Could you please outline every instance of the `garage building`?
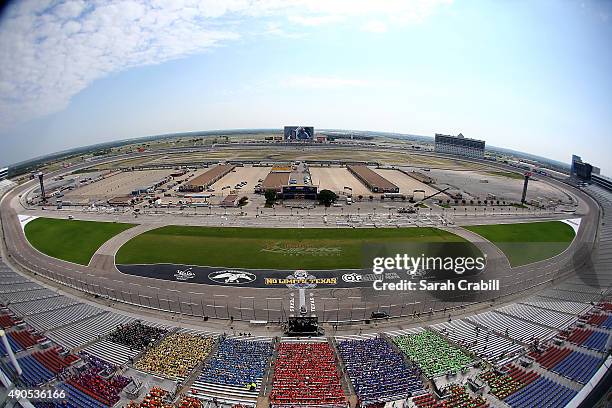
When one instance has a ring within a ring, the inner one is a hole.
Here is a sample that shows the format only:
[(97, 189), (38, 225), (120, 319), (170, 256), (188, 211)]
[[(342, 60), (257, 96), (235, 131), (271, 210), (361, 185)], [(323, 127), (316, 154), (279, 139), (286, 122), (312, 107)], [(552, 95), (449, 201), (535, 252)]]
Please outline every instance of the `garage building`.
[(394, 184), (371, 169), (364, 165), (347, 165), (347, 170), (353, 174), (358, 179), (370, 190), (375, 193), (399, 193), (399, 187)]

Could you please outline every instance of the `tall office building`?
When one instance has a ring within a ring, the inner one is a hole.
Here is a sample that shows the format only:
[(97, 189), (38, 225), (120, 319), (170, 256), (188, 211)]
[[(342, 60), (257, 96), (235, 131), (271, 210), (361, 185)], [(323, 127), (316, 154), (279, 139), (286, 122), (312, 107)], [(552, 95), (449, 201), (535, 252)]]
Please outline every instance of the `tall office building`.
[(445, 135), (436, 133), (435, 136), (435, 152), (440, 153), (456, 155), (477, 158), (484, 158), (485, 141), (468, 138), (465, 138), (461, 133), (457, 136)]

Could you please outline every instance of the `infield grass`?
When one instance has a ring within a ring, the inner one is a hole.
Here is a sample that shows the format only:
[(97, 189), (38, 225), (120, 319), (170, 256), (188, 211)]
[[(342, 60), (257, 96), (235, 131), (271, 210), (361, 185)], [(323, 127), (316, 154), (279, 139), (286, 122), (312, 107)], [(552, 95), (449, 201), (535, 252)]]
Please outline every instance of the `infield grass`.
[(550, 258), (563, 252), (571, 243), (575, 235), (573, 228), (569, 225), (560, 221), (548, 221), (546, 222), (539, 222), (508, 224), (467, 226), (465, 228), (480, 235), (498, 246), (505, 254), (513, 267), (527, 264)]
[(364, 257), (364, 247), (368, 245), (400, 245), (418, 243), (434, 243), (467, 242), (456, 235), (434, 228), (400, 228), (388, 229), (380, 228), (356, 229), (340, 228), (336, 229), (314, 228), (291, 229), (287, 228), (242, 228), (167, 226), (146, 232), (132, 239), (120, 248), (116, 256), (116, 264), (142, 264), (167, 263), (259, 269), (307, 269), (311, 270), (332, 269), (348, 269), (361, 268)]
[(134, 224), (113, 223), (47, 218), (38, 218), (25, 225), (25, 235), (32, 246), (41, 252), (52, 257), (87, 266), (91, 258), (98, 248), (108, 240), (121, 232), (134, 226)]

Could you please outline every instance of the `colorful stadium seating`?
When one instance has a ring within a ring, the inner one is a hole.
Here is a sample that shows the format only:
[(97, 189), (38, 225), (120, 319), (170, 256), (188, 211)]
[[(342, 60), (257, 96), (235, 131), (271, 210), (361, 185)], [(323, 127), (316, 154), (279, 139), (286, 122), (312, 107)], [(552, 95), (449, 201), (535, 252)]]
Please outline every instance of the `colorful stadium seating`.
[(583, 347), (603, 352), (605, 352), (607, 343), (608, 342), (609, 334), (604, 332), (598, 332), (596, 331), (591, 334), (582, 345)]
[(473, 397), (468, 393), (465, 387), (459, 385), (453, 384), (444, 389), (450, 394), (444, 401), (444, 408), (461, 408), (465, 407), (476, 408), (485, 408), (490, 406), (485, 399), (479, 396)]
[(602, 314), (594, 314), (587, 317), (587, 323), (594, 326), (599, 327), (606, 329), (612, 329), (612, 315)]
[(91, 358), (88, 362), (88, 368), (77, 375), (72, 376), (65, 382), (74, 388), (103, 404), (108, 406), (112, 406), (119, 401), (119, 394), (131, 380), (125, 377), (117, 375), (112, 376), (112, 378), (107, 380), (99, 375), (100, 372), (106, 370), (107, 365)]
[(272, 390), (270, 397), (271, 406), (317, 405), (340, 406), (347, 406), (347, 401), (340, 382), (340, 378), (336, 366), (335, 357), (332, 347), (326, 342), (320, 343), (280, 343), (277, 348), (278, 356), (274, 366), (274, 372)]
[(385, 339), (379, 337), (368, 339), (339, 341), (337, 347), (357, 395), (362, 403), (392, 400), (404, 398), (424, 388), (418, 376), (417, 370), (407, 366), (403, 359)]
[(570, 354), (572, 350), (568, 348), (561, 348), (554, 346), (547, 348), (543, 353), (532, 352), (528, 354), (543, 367), (547, 369), (551, 369), (558, 363)]
[(471, 363), (473, 359), (457, 347), (451, 345), (446, 340), (436, 333), (429, 331), (424, 331), (416, 334), (393, 337), (393, 342), (413, 361), (418, 365), (428, 378), (439, 376), (450, 372), (454, 373)]
[(26, 330), (16, 331), (9, 332), (9, 336), (13, 338), (23, 349), (27, 349), (33, 347), (45, 338), (34, 332)]
[(524, 387), (540, 377), (535, 371), (527, 371), (512, 364), (510, 364), (504, 367), (508, 374), (499, 375), (493, 371), (488, 371), (481, 374), (479, 377), (489, 385), (491, 394), (502, 400), (506, 398)]
[(232, 339), (226, 338), (221, 341), (217, 350), (207, 363), (198, 379), (199, 381), (209, 383), (243, 387), (248, 383), (255, 382), (259, 382), (264, 375), (267, 364), (273, 350), (270, 341), (255, 341)]
[(574, 328), (569, 334), (567, 337), (568, 341), (577, 345), (580, 345), (584, 343), (594, 331), (591, 329), (585, 328), (581, 328), (577, 327), (579, 328)]
[[(17, 359), (18, 362), (23, 372), (20, 378), (27, 386), (38, 386), (46, 383), (55, 377), (55, 373), (48, 369), (30, 354)], [(15, 373), (14, 368), (9, 364), (9, 370), (14, 375)]]
[(55, 346), (54, 348), (42, 351), (38, 351), (33, 353), (32, 355), (37, 361), (43, 365), (52, 372), (57, 374), (72, 364), (79, 359), (79, 357), (71, 354), (64, 356), (60, 355), (61, 348)]
[(171, 404), (166, 403), (165, 400), (168, 395), (168, 392), (158, 387), (153, 387), (140, 403), (132, 401), (125, 408), (173, 408)]
[(593, 376), (603, 361), (603, 358), (593, 356), (577, 351), (573, 351), (566, 357), (552, 368), (551, 371), (558, 373), (560, 375), (584, 384)]
[(547, 378), (540, 377), (519, 391), (513, 394), (509, 397), (505, 399), (506, 403), (513, 408), (526, 408), (541, 407), (558, 408), (565, 407), (570, 400), (576, 395), (576, 391), (563, 386)]
[(149, 349), (138, 361), (134, 368), (159, 375), (169, 378), (183, 378), (187, 376), (192, 369), (206, 358), (212, 349), (214, 341), (211, 337), (202, 337), (185, 333), (172, 333), (155, 346)]
[(12, 327), (15, 323), (15, 322), (11, 316), (7, 314), (0, 314), (0, 327), (1, 327), (5, 329)]
[[(23, 347), (9, 334), (7, 337), (8, 342), (13, 352), (16, 353), (23, 350)], [(1, 340), (0, 343), (0, 357), (7, 355), (7, 351), (5, 348), (4, 344)]]

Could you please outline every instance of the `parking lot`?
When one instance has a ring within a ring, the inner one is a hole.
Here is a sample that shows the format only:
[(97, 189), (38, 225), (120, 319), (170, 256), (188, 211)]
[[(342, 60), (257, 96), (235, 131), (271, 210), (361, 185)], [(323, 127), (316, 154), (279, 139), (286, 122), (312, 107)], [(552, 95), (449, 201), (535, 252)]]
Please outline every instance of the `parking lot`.
[(78, 188), (66, 194), (65, 200), (78, 199), (106, 200), (116, 196), (127, 195), (131, 194), (133, 190), (150, 186), (158, 181), (171, 174), (172, 170), (147, 170), (145, 171), (135, 171), (119, 172), (101, 180)]
[[(236, 194), (242, 195), (242, 194), (246, 195), (253, 194), (255, 187), (258, 183), (258, 180), (263, 179), (267, 176), (271, 169), (270, 167), (248, 167), (237, 167), (231, 172), (226, 175), (210, 186), (215, 190), (215, 195), (218, 196), (229, 193), (229, 190), (237, 190)], [(246, 183), (240, 189), (236, 189), (237, 184), (246, 180)], [(231, 186), (227, 191), (221, 189), (226, 186)]]

